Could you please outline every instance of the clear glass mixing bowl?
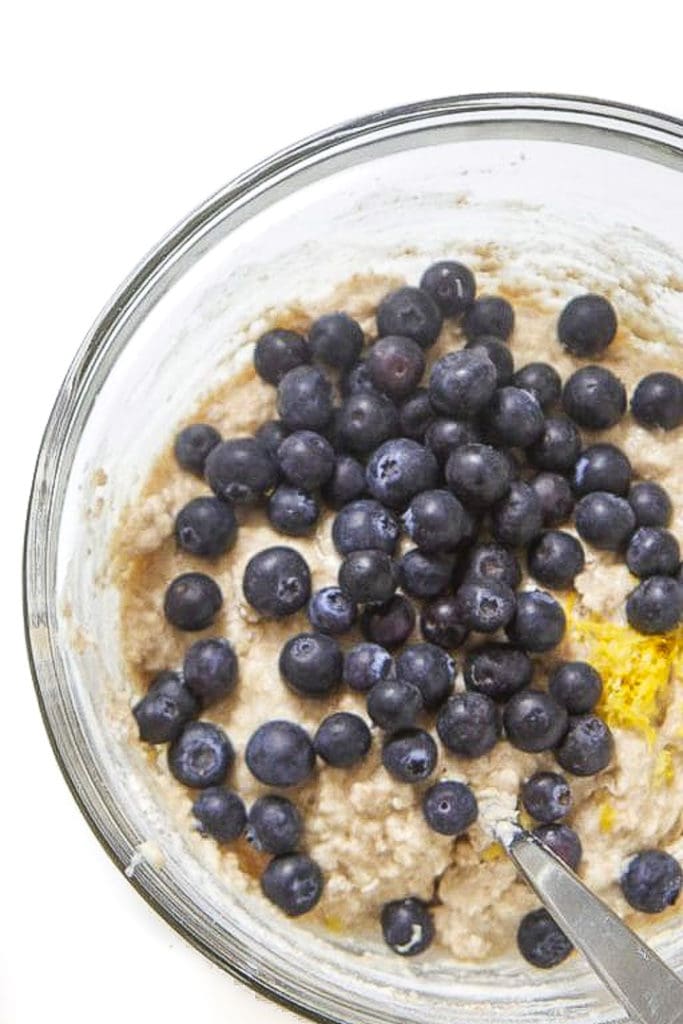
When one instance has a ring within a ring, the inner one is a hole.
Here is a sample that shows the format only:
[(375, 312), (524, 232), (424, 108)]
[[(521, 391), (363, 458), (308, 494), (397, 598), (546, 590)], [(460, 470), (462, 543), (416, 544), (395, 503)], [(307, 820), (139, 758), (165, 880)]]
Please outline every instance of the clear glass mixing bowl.
[[(573, 267), (579, 279), (622, 285), (626, 302), (631, 285), (648, 286), (659, 314), (683, 330), (683, 216), (683, 123), (638, 109), (567, 97), (499, 95), (444, 99), (392, 110), (334, 128), (274, 156), (224, 188), (170, 233), (121, 286), (81, 347), (59, 392), (38, 460), (26, 534), (25, 591), (27, 634), (35, 681), (49, 735), (69, 785), (93, 829), (138, 890), (172, 925), (214, 961), (272, 997), (323, 1021), (529, 1024), (533, 1021), (602, 1022), (624, 1020), (579, 958), (554, 973), (531, 972), (517, 958), (475, 967), (438, 959), (407, 964), (390, 954), (316, 936), (232, 891), (193, 856), (155, 792), (140, 749), (128, 743), (109, 713), (112, 696), (126, 692), (117, 633), (117, 594), (102, 583), (112, 528), (172, 429), (209, 383), (224, 378), (249, 355), (241, 329), (267, 307), (328, 292), (332, 284), (359, 270), (401, 273), (412, 279), (424, 262), (478, 242), (499, 244), (513, 272), (550, 281)], [(668, 959), (683, 968), (683, 937), (669, 926), (656, 939)]]

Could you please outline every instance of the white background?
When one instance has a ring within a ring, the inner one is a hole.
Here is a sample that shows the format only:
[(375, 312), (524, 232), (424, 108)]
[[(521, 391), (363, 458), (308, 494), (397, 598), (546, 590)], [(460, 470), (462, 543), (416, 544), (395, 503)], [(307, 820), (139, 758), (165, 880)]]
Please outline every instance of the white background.
[(23, 647), (19, 585), (21, 536), (32, 467), (46, 417), (68, 363), (99, 309), (127, 271), (178, 219), (231, 177), (279, 147), (333, 123), (383, 107), (436, 95), (513, 90), (569, 92), (620, 100), (683, 116), (680, 30), (670, 19), (677, 5), (663, 0), (642, 4), (574, 1), (570, 4), (393, 2), (285, 3), (130, 2), (24, 2), (5, 10), (0, 61), (2, 126), (0, 250), (4, 267), (0, 283), (2, 461), (5, 480), (1, 502), (3, 552), (0, 769), (3, 786), (0, 855), (0, 1023), (25, 1024), (43, 1019), (74, 1024), (140, 1021), (153, 1014), (165, 1022), (282, 1022), (294, 1018), (256, 998), (204, 961), (152, 913), (112, 866), (77, 811), (56, 767), (40, 722)]

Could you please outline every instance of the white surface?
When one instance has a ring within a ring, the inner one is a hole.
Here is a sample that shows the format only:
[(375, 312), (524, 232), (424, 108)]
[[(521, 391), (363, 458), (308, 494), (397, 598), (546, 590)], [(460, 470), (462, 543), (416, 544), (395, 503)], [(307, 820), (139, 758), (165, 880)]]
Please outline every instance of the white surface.
[(672, 4), (657, 0), (629, 16), (629, 5), (574, 3), (557, 14), (564, 22), (558, 39), (547, 4), (490, 5), (423, 3), (417, 6), (350, 0), (341, 5), (195, 3), (188, 5), (121, 0), (109, 5), (63, 2), (14, 4), (3, 28), (3, 209), (2, 226), (3, 398), (0, 406), (6, 486), (1, 511), (6, 564), (3, 598), (3, 728), (0, 764), (5, 785), (0, 875), (4, 881), (0, 933), (0, 1023), (23, 1024), (45, 1019), (74, 1024), (138, 1021), (153, 1013), (168, 1024), (189, 1020), (273, 1024), (293, 1018), (257, 999), (203, 960), (150, 911), (110, 863), (84, 823), (58, 772), (42, 730), (24, 653), (18, 581), (23, 520), (32, 466), (45, 419), (72, 353), (111, 291), (142, 254), (191, 207), (252, 162), (307, 133), (373, 109), (434, 95), (512, 89), (582, 93), (639, 104), (683, 117), (680, 77), (680, 35), (670, 23)]

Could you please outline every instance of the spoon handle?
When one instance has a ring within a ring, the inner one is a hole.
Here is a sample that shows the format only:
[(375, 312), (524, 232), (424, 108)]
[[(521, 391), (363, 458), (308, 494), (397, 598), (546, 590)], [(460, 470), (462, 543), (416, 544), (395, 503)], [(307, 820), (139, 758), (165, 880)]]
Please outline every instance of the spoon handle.
[(505, 845), (512, 859), (552, 916), (576, 947), (580, 949), (605, 984), (620, 1001), (634, 1019), (642, 1024), (683, 1024), (683, 983), (669, 967), (609, 908), (581, 882), (575, 874), (546, 847), (529, 833), (519, 828)]

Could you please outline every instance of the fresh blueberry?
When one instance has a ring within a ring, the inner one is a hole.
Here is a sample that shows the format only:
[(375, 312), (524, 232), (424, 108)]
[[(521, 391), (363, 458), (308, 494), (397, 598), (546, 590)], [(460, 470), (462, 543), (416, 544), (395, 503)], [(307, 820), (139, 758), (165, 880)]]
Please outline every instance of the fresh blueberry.
[(376, 392), (358, 391), (346, 398), (341, 407), (339, 418), (339, 433), (343, 443), (350, 451), (362, 455), (369, 454), (381, 444), (396, 436), (399, 431), (399, 415), (395, 406), (387, 396)]
[(277, 452), (280, 445), (288, 435), (289, 432), (282, 422), (276, 419), (266, 420), (255, 432), (254, 438), (265, 450), (270, 458), (275, 462), (277, 458)]
[(468, 652), (464, 666), (464, 678), (467, 689), (484, 695), (496, 701), (506, 701), (514, 694), (530, 685), (533, 675), (533, 663), (526, 653), (504, 643), (487, 643)]
[(436, 597), (444, 591), (450, 584), (453, 568), (453, 560), (451, 556), (427, 554), (419, 549), (415, 548), (405, 553), (398, 563), (398, 579), (401, 587), (408, 595), (421, 599), (426, 599)]
[(322, 489), (322, 495), (326, 503), (333, 509), (340, 509), (345, 505), (362, 497), (366, 488), (365, 473), (364, 466), (351, 456), (342, 454), (337, 456), (331, 475)]
[(476, 282), (472, 272), (467, 266), (455, 261), (445, 260), (436, 262), (428, 267), (420, 281), (420, 289), (429, 294), (439, 308), (444, 317), (456, 317), (465, 312), (473, 303), (476, 291)]
[(376, 449), (369, 461), (366, 470), (367, 487), (373, 497), (389, 507), (400, 509), (405, 507), (413, 496), (436, 485), (439, 473), (437, 461), (431, 451), (414, 441), (403, 437), (386, 442)]
[(585, 449), (579, 457), (574, 467), (572, 482), (575, 493), (582, 496), (592, 492), (600, 491), (613, 493), (622, 496), (628, 493), (631, 481), (632, 471), (631, 464), (627, 456), (618, 448), (611, 444), (595, 444)]
[(381, 915), (381, 924), (383, 936), (386, 943), (392, 950), (402, 956), (413, 956), (421, 953), (431, 945), (435, 935), (435, 930), (432, 917), (427, 905), (423, 901), (412, 897), (383, 904)]
[(308, 607), (308, 617), (313, 628), (319, 632), (334, 635), (340, 635), (348, 632), (354, 625), (357, 615), (357, 608), (350, 596), (338, 587), (329, 586), (321, 589), (313, 594)]
[(244, 572), (243, 587), (244, 594), (249, 604), (264, 617), (277, 619), (285, 617), (301, 609), (309, 601), (311, 590), (311, 582), (310, 571), (306, 562), (299, 552), (291, 548), (283, 546), (275, 546), (263, 550), (254, 555), (248, 562)]
[(348, 397), (359, 392), (366, 392), (375, 393), (376, 390), (369, 376), (366, 359), (361, 359), (345, 374), (340, 378), (340, 389), (343, 396)]
[(487, 434), (493, 443), (508, 447), (528, 447), (538, 440), (544, 430), (544, 416), (538, 401), (529, 391), (509, 386), (497, 389), (484, 413)]
[(368, 499), (363, 499), (348, 504), (336, 515), (332, 528), (332, 538), (338, 552), (345, 556), (353, 551), (377, 549), (391, 555), (396, 547), (400, 531), (398, 520), (393, 513), (376, 501)]
[(363, 332), (359, 324), (344, 312), (336, 312), (321, 316), (311, 325), (308, 335), (309, 344), (315, 359), (338, 369), (346, 370), (353, 366), (361, 354), (364, 342)]
[(244, 832), (247, 820), (247, 813), (242, 799), (234, 792), (221, 786), (204, 789), (193, 803), (192, 812), (201, 834), (210, 836), (221, 843), (229, 843), (239, 838)]
[(427, 389), (419, 388), (412, 396), (406, 399), (399, 408), (400, 435), (423, 443), (427, 430), (434, 421), (435, 417)]
[(340, 567), (338, 579), (342, 591), (354, 602), (361, 604), (383, 604), (393, 596), (398, 582), (398, 573), (396, 563), (386, 553), (376, 549), (352, 552), (346, 556)]
[(621, 879), (622, 891), (629, 905), (640, 912), (649, 913), (660, 913), (677, 902), (683, 883), (683, 874), (679, 862), (669, 854), (663, 851), (649, 849), (637, 853), (628, 863)]
[(518, 560), (512, 552), (499, 544), (493, 543), (479, 544), (471, 550), (467, 564), (465, 579), (469, 581), (477, 578), (502, 583), (514, 590), (519, 586), (522, 576), (521, 568)]
[(178, 513), (175, 523), (175, 536), (180, 547), (191, 554), (208, 557), (216, 557), (224, 553), (235, 544), (238, 526), (234, 511), (229, 504), (214, 497), (201, 496), (191, 500)]
[(399, 680), (406, 681), (417, 687), (420, 692), (426, 709), (432, 711), (440, 707), (453, 692), (455, 671), (455, 662), (440, 646), (428, 643), (415, 643), (405, 647), (396, 662), (396, 673)]
[(463, 834), (474, 822), (478, 815), (477, 801), (471, 788), (462, 782), (445, 780), (434, 784), (428, 789), (423, 798), (422, 808), (425, 819), (430, 828), (442, 835), (455, 836)]
[(645, 635), (664, 634), (674, 629), (680, 624), (683, 613), (683, 589), (678, 581), (668, 576), (652, 576), (641, 583), (629, 595), (626, 602), (626, 612), (628, 621), (632, 628)]
[(477, 758), (489, 752), (496, 744), (500, 735), (500, 717), (497, 707), (491, 699), (482, 693), (468, 692), (454, 694), (439, 711), (436, 723), (437, 732), (444, 746), (450, 751), (462, 757)]
[(316, 498), (309, 492), (301, 488), (287, 484), (280, 484), (268, 499), (267, 512), (269, 522), (277, 531), (290, 536), (305, 536), (311, 533), (318, 520), (320, 513), (320, 507)]
[(444, 595), (436, 598), (424, 606), (420, 619), (420, 628), (423, 636), (426, 641), (448, 649), (457, 648), (463, 644), (468, 634), (468, 629), (461, 620), (459, 603), (454, 595)]
[(577, 833), (565, 824), (549, 823), (541, 825), (533, 830), (533, 834), (559, 858), (564, 862), (574, 871), (578, 869), (583, 853), (581, 841)]
[(331, 475), (335, 464), (335, 456), (332, 447), (326, 439), (319, 434), (308, 430), (294, 431), (282, 442), (277, 454), (278, 463), (281, 471), (288, 482), (295, 486), (309, 490), (315, 490), (325, 483)]
[(414, 726), (418, 717), (425, 708), (419, 687), (408, 681), (400, 678), (389, 678), (375, 684), (368, 694), (367, 701), (367, 711), (374, 724), (385, 730), (392, 732)]
[(176, 577), (167, 588), (164, 599), (164, 614), (169, 623), (177, 628), (187, 631), (197, 631), (206, 628), (212, 624), (223, 603), (222, 593), (217, 583), (210, 577), (202, 573), (190, 572)]
[(363, 642), (348, 650), (344, 655), (343, 676), (344, 683), (354, 690), (361, 692), (367, 692), (377, 683), (392, 676), (394, 672), (394, 664), (393, 659), (389, 652), (378, 644)]
[(520, 924), (517, 935), (517, 943), (522, 956), (533, 966), (543, 969), (549, 969), (558, 965), (570, 955), (573, 949), (571, 942), (545, 909), (541, 908), (525, 915)]
[(521, 792), (521, 801), (528, 814), (537, 821), (543, 824), (548, 824), (559, 821), (569, 813), (572, 805), (572, 796), (570, 787), (564, 777), (556, 773), (545, 771), (536, 773), (524, 782)]
[(435, 455), (440, 465), (445, 465), (451, 452), (462, 445), (479, 443), (481, 439), (478, 430), (472, 422), (447, 419), (436, 419), (428, 428), (425, 435), (425, 444)]
[(357, 715), (349, 712), (338, 712), (329, 716), (322, 721), (314, 737), (314, 747), (317, 754), (331, 767), (349, 767), (359, 762), (367, 755), (371, 745), (371, 733), (365, 721)]
[(272, 794), (267, 794), (257, 799), (251, 807), (248, 814), (247, 839), (255, 849), (265, 853), (280, 854), (293, 852), (299, 844), (303, 830), (303, 823), (300, 813), (292, 802), (283, 796)]
[(673, 511), (671, 501), (667, 493), (659, 484), (649, 481), (633, 483), (628, 496), (628, 500), (634, 512), (638, 526), (659, 527), (665, 527), (669, 525)]
[(311, 356), (309, 346), (301, 335), (289, 330), (281, 329), (274, 329), (263, 334), (256, 343), (254, 351), (254, 365), (257, 373), (264, 381), (276, 387), (282, 379), (290, 370), (310, 362)]
[(544, 531), (531, 545), (528, 552), (528, 567), (530, 575), (543, 585), (556, 589), (567, 589), (573, 586), (576, 575), (583, 571), (585, 564), (585, 555), (581, 543), (571, 534), (556, 530)]
[(279, 671), (290, 688), (300, 695), (307, 697), (322, 697), (327, 696), (338, 688), (343, 673), (343, 655), (336, 641), (331, 637), (322, 633), (302, 633), (289, 638), (281, 650), (279, 661)]
[(536, 399), (544, 412), (548, 410), (560, 400), (562, 385), (561, 377), (554, 367), (544, 362), (532, 362), (519, 369), (514, 375), (512, 382), (515, 387), (523, 389), (531, 393)]
[(207, 424), (193, 424), (179, 431), (175, 439), (174, 446), (175, 458), (181, 467), (199, 476), (203, 476), (206, 460), (209, 454), (221, 441), (221, 435), (216, 429)]
[(278, 384), (277, 403), (278, 414), (289, 430), (310, 430), (317, 431), (325, 427), (332, 415), (332, 388), (330, 380), (323, 371), (316, 367), (306, 366), (298, 366), (284, 375)]
[(525, 547), (540, 533), (543, 523), (543, 519), (540, 501), (534, 489), (526, 482), (513, 480), (506, 496), (493, 507), (491, 514), (491, 531), (494, 538), (498, 543), (512, 547)]
[(507, 625), (515, 615), (515, 594), (506, 584), (495, 580), (478, 578), (462, 583), (456, 594), (456, 603), (458, 619), (467, 629), (488, 634), (496, 632)]
[(540, 590), (532, 590), (518, 594), (516, 612), (506, 631), (509, 638), (513, 643), (525, 650), (536, 653), (548, 651), (559, 644), (564, 635), (566, 627), (566, 618), (562, 606), (549, 594)]
[(206, 707), (223, 699), (233, 691), (237, 683), (238, 667), (238, 660), (230, 641), (220, 638), (199, 639), (187, 650), (183, 663), (183, 676), (186, 685), (200, 702), (202, 706)]
[(485, 508), (492, 505), (504, 497), (509, 490), (511, 479), (510, 467), (504, 455), (493, 447), (481, 444), (467, 444), (459, 447), (452, 452), (446, 465), (446, 480), (449, 487), (461, 501), (476, 508)]
[(441, 329), (443, 319), (439, 307), (427, 292), (415, 287), (402, 287), (388, 294), (380, 303), (376, 314), (378, 334), (382, 337), (393, 335), (404, 336), (413, 340), (422, 348), (431, 347), (437, 339)]
[(555, 668), (550, 677), (548, 686), (549, 692), (556, 701), (567, 709), (570, 715), (578, 715), (592, 712), (599, 700), (602, 692), (603, 684), (600, 674), (588, 663), (580, 661), (562, 662)]
[(425, 368), (425, 358), (421, 347), (412, 338), (393, 335), (389, 335), (379, 339), (371, 348), (366, 360), (369, 376), (375, 388), (395, 401), (401, 401), (413, 393), (418, 385)]
[(503, 721), (507, 738), (512, 745), (521, 750), (536, 753), (553, 748), (561, 741), (567, 730), (568, 724), (568, 712), (547, 693), (528, 688), (523, 690), (512, 696), (504, 710)]
[(496, 388), (497, 380), (496, 368), (484, 350), (482, 348), (448, 353), (437, 360), (432, 367), (429, 382), (429, 393), (431, 402), (436, 412), (441, 415), (465, 420), (472, 418), (484, 409), (491, 399)]
[(305, 854), (299, 853), (288, 853), (274, 857), (267, 866), (261, 877), (261, 888), (265, 896), (288, 916), (293, 917), (307, 913), (319, 902), (324, 884), (322, 873), (315, 861)]
[(607, 492), (594, 492), (583, 497), (576, 506), (575, 515), (576, 529), (582, 539), (598, 549), (617, 551), (625, 545), (635, 528), (635, 515), (630, 505), (625, 499)]
[(470, 340), (485, 335), (491, 335), (506, 341), (512, 333), (514, 326), (514, 310), (508, 301), (501, 297), (485, 295), (476, 300), (466, 312), (462, 322), (462, 327), (466, 337)]
[(572, 490), (566, 478), (557, 473), (549, 472), (543, 472), (535, 476), (530, 483), (540, 501), (544, 527), (554, 527), (560, 525), (570, 518), (575, 504)]
[(391, 650), (401, 646), (409, 637), (415, 627), (415, 611), (412, 604), (404, 596), (396, 594), (385, 604), (366, 607), (361, 618), (361, 627), (363, 634), (367, 640)]
[(622, 382), (610, 371), (603, 367), (591, 365), (578, 370), (569, 377), (564, 385), (562, 399), (564, 412), (579, 426), (589, 430), (601, 430), (614, 426), (622, 417), (626, 409), (626, 393)]
[(594, 714), (587, 714), (570, 718), (567, 732), (562, 742), (555, 752), (558, 763), (565, 771), (578, 776), (592, 776), (606, 768), (612, 759), (614, 742), (610, 729), (600, 717)]
[(184, 727), (199, 712), (199, 703), (193, 693), (183, 682), (176, 672), (165, 671), (156, 676), (145, 695), (133, 708), (133, 714), (137, 722), (140, 740), (148, 743), (159, 744), (173, 741), (181, 732)]
[(436, 766), (438, 754), (436, 744), (429, 733), (420, 729), (413, 728), (399, 731), (387, 737), (382, 747), (382, 762), (386, 770), (397, 780), (406, 783), (415, 783), (423, 781), (431, 775)]
[(448, 490), (427, 490), (415, 495), (402, 519), (407, 532), (413, 541), (420, 549), (429, 553), (442, 553), (454, 550), (463, 538), (465, 530), (465, 511), (459, 500)]
[(617, 331), (617, 318), (613, 307), (607, 299), (600, 295), (590, 293), (575, 297), (564, 308), (558, 322), (558, 336), (561, 343), (573, 356), (587, 358), (601, 355), (614, 339)]
[(644, 377), (637, 386), (631, 399), (631, 410), (635, 419), (643, 426), (649, 428), (659, 428), (669, 431), (675, 429), (683, 423), (683, 379), (671, 373), (657, 372)]
[(681, 560), (680, 548), (676, 537), (669, 530), (659, 527), (640, 527), (633, 533), (626, 550), (626, 560), (629, 570), (635, 575), (642, 578), (658, 575), (675, 575)]
[(298, 724), (284, 720), (271, 720), (258, 727), (248, 741), (245, 752), (245, 758), (247, 766), (255, 778), (266, 785), (281, 787), (295, 786), (306, 780), (315, 768), (315, 753), (311, 739), (307, 732)]
[(202, 789), (222, 784), (234, 762), (234, 749), (225, 732), (217, 725), (203, 720), (188, 723), (168, 748), (168, 763), (170, 771), (179, 782), (189, 787)]
[(484, 335), (467, 342), (465, 350), (482, 349), (493, 364), (496, 371), (496, 383), (499, 388), (505, 387), (511, 383), (514, 372), (514, 361), (510, 348), (497, 337)]
[(206, 461), (205, 468), (206, 479), (216, 496), (224, 500), (240, 504), (253, 504), (274, 487), (277, 481), (277, 467), (262, 445), (252, 437), (225, 441), (213, 448)]
[(534, 443), (528, 448), (527, 457), (532, 466), (538, 469), (559, 473), (563, 473), (571, 471), (580, 455), (582, 443), (580, 433), (572, 421), (567, 416), (559, 415), (545, 419), (542, 432)]

